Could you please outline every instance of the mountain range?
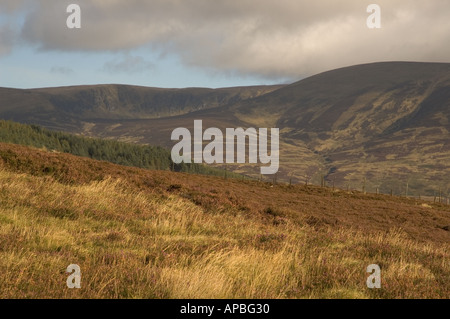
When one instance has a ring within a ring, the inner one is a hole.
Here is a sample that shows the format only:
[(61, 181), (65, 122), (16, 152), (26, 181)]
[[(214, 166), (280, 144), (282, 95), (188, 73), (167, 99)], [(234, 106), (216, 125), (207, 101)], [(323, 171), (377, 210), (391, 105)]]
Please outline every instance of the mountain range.
[[(286, 85), (242, 87), (215, 89), (199, 88), (167, 89), (117, 85), (102, 85), (28, 89), (0, 88), (0, 118), (19, 122), (38, 124), (51, 129), (104, 138), (112, 138), (130, 142), (163, 146), (169, 148), (175, 144), (170, 138), (172, 130), (178, 127), (193, 128), (194, 119), (202, 119), (205, 127), (224, 129), (228, 127), (276, 127), (280, 129), (280, 169), (276, 177), (278, 181), (298, 183), (325, 183), (331, 186), (414, 196), (425, 195), (448, 194), (450, 190), (450, 63), (382, 62), (347, 67), (326, 72)], [(259, 177), (259, 164), (231, 164), (226, 168), (255, 177)]]

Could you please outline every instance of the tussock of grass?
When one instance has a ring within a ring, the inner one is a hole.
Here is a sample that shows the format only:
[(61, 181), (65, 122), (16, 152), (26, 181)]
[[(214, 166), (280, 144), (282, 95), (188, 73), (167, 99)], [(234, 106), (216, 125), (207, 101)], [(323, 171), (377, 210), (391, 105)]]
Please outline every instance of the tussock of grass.
[[(37, 177), (0, 170), (0, 298), (252, 298), (421, 298), (446, 298), (449, 294), (448, 275), (450, 271), (448, 245), (437, 246), (413, 241), (398, 228), (386, 233), (368, 233), (336, 226), (317, 227), (308, 224), (300, 225), (286, 217), (282, 223), (274, 223), (256, 214), (252, 216), (236, 208), (221, 214), (211, 214), (188, 199), (172, 193), (160, 194), (140, 190), (123, 179), (108, 179), (77, 185), (66, 185), (50, 177)], [(377, 262), (382, 268), (382, 289), (372, 290), (366, 287), (366, 266)], [(67, 289), (65, 268), (72, 263), (79, 264), (82, 272), (82, 289)]]

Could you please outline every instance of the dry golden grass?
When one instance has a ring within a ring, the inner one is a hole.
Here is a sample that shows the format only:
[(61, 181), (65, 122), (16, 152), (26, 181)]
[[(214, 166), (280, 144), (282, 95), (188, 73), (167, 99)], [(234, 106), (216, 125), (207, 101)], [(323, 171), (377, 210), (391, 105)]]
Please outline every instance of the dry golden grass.
[[(415, 241), (400, 229), (394, 228), (387, 232), (375, 231), (369, 232), (333, 225), (301, 224), (291, 218), (265, 219), (257, 214), (249, 214), (235, 206), (216, 214), (178, 194), (143, 190), (125, 179), (113, 178), (75, 184), (67, 184), (48, 176), (34, 176), (0, 169), (0, 298), (448, 298), (450, 290), (449, 244)], [(382, 289), (368, 289), (366, 285), (366, 267), (374, 262), (382, 268)], [(65, 268), (72, 263), (79, 264), (82, 274), (81, 289), (67, 289)]]

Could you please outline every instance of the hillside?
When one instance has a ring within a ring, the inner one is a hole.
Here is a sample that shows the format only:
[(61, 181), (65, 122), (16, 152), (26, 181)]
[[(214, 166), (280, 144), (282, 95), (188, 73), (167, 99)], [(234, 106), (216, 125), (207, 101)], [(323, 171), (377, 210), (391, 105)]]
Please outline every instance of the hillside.
[[(312, 186), (291, 186), (161, 171), (153, 171), (121, 166), (66, 154), (43, 151), (0, 142), (0, 298), (282, 298), (447, 298), (450, 292), (449, 274), (450, 206), (382, 195), (368, 195)], [(366, 284), (366, 267), (374, 262), (382, 268), (382, 289), (367, 289)], [(79, 264), (82, 272), (82, 289), (67, 289), (65, 268), (72, 263)]]
[(217, 89), (199, 88), (171, 89), (155, 88), (124, 85), (93, 85), (91, 86), (79, 86), (35, 89), (24, 90), (20, 89), (0, 88), (0, 118), (26, 123), (43, 125), (52, 129), (76, 132), (90, 127), (85, 124), (95, 120), (128, 119), (144, 119), (183, 114), (199, 110), (211, 108), (218, 108), (232, 103), (266, 94), (282, 86), (267, 86), (241, 87)]
[[(295, 83), (270, 94), (247, 102), (239, 103), (231, 108), (238, 118), (243, 118), (251, 125), (259, 125), (262, 117), (271, 119), (271, 125), (282, 128), (282, 135), (286, 143), (294, 145), (299, 144), (312, 153), (319, 155), (324, 166), (317, 168), (316, 173), (324, 174), (329, 181), (336, 180), (342, 187), (347, 183), (360, 186), (364, 177), (369, 181), (372, 191), (377, 187), (387, 193), (391, 188), (397, 193), (404, 192), (405, 184), (409, 182), (411, 193), (417, 196), (421, 193), (433, 194), (440, 188), (445, 190), (446, 194), (450, 192), (450, 96), (450, 63), (420, 63), (390, 62), (354, 66), (323, 73)], [(286, 169), (296, 169), (294, 160), (285, 157)], [(315, 174), (314, 170), (306, 170), (310, 176)], [(307, 156), (303, 155), (299, 161)]]
[[(54, 88), (31, 90), (2, 89), (0, 93), (0, 117), (97, 137), (116, 139), (171, 148), (174, 144), (169, 137), (176, 127), (192, 128), (195, 119), (202, 119), (205, 127), (217, 127), (223, 130), (228, 127), (280, 127), (280, 167), (277, 180), (298, 183), (310, 182), (320, 186), (323, 177), (327, 184), (345, 188), (419, 197), (441, 194), (450, 198), (450, 63), (384, 62), (347, 67), (322, 73), (286, 86), (216, 89), (189, 89), (179, 90), (109, 86)], [(233, 164), (226, 169), (259, 178), (259, 165)]]
[[(206, 110), (153, 120), (98, 121), (90, 125), (89, 134), (105, 137), (126, 138), (132, 135), (141, 143), (170, 146), (174, 144), (170, 139), (171, 131), (177, 127), (186, 127), (192, 130), (194, 119), (202, 119), (205, 127), (217, 127), (223, 130), (227, 127), (280, 127), (280, 170), (277, 179), (303, 183), (307, 179), (319, 186), (323, 176), (330, 187), (333, 183), (341, 188), (362, 189), (363, 185), (369, 191), (405, 195), (407, 187), (409, 196), (433, 196), (440, 192), (450, 197), (450, 64), (436, 63), (413, 63), (391, 62), (360, 65), (326, 72), (300, 81), (259, 97), (236, 103), (225, 107)], [(258, 176), (259, 165), (227, 165), (237, 172)]]

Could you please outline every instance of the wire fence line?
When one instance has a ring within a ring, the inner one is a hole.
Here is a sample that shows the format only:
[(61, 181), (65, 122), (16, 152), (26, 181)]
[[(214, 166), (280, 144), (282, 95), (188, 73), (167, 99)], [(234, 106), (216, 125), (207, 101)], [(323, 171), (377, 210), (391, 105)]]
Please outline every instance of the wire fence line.
[[(329, 189), (332, 191), (358, 192), (364, 194), (368, 194), (385, 195), (401, 197), (427, 201), (431, 201), (435, 203), (450, 205), (450, 195), (449, 191), (450, 187), (445, 188), (445, 192), (442, 187), (435, 191), (433, 195), (422, 193), (416, 190), (411, 190), (409, 182), (406, 182), (403, 189), (399, 189), (399, 187), (379, 187), (375, 186), (369, 187), (369, 181), (366, 177), (362, 179), (361, 183), (352, 182), (343, 182), (337, 183), (335, 179), (330, 180), (326, 179), (324, 175), (320, 177), (319, 183), (313, 181), (315, 180), (309, 176), (304, 176), (296, 175), (295, 179), (293, 178), (293, 174), (288, 174), (288, 181), (285, 180), (279, 181), (278, 174), (275, 174), (271, 176), (265, 176), (261, 175), (258, 179), (259, 181), (272, 183), (273, 185), (278, 184), (313, 186)], [(359, 184), (358, 187), (352, 187), (356, 184)]]

